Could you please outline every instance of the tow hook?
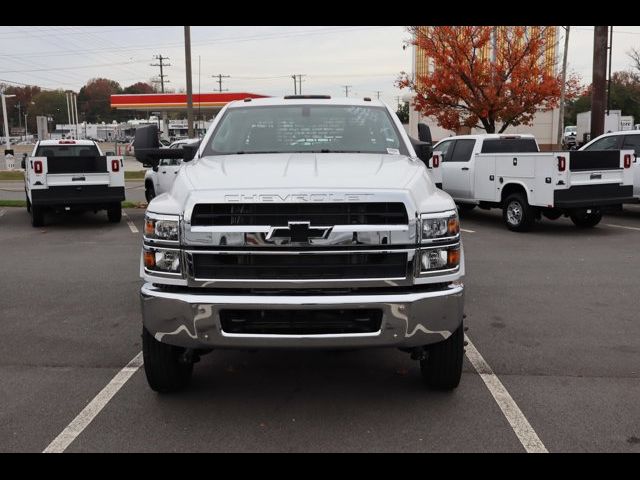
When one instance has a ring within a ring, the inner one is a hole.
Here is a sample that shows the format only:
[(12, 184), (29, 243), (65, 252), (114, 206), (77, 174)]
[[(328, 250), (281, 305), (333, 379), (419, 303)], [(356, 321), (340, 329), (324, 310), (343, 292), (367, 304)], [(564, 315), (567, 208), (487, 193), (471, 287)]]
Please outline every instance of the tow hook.
[(179, 358), (179, 362), (183, 364), (191, 364), (196, 363), (200, 361), (200, 356), (198, 352), (193, 349), (187, 349)]

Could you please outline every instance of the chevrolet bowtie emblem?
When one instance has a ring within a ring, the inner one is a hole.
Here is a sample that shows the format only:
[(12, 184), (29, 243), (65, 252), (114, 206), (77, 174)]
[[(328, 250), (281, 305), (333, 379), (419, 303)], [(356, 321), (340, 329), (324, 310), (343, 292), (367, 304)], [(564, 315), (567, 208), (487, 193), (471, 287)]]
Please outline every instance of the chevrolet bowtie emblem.
[(269, 232), (266, 238), (267, 240), (276, 239), (284, 239), (288, 238), (291, 242), (304, 243), (308, 243), (310, 239), (318, 238), (319, 239), (326, 239), (333, 227), (328, 226), (324, 227), (319, 227), (311, 226), (309, 222), (288, 222), (288, 227), (272, 227)]

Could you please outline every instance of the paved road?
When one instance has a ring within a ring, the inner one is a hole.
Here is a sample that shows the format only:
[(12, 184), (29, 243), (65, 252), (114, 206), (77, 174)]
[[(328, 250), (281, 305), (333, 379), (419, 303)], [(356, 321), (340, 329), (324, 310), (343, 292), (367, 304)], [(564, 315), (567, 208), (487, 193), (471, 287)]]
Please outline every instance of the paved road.
[[(470, 339), (505, 387), (548, 451), (597, 451), (640, 452), (640, 323), (638, 319), (639, 277), (640, 207), (630, 206), (622, 214), (606, 216), (600, 227), (580, 232), (567, 219), (541, 222), (535, 232), (523, 235), (506, 231), (497, 212), (473, 211), (463, 219), (467, 273), (467, 308)], [(454, 393), (435, 393), (422, 388), (417, 364), (397, 350), (343, 352), (265, 351), (254, 353), (216, 350), (196, 365), (192, 388), (181, 395), (158, 396), (147, 387), (143, 372), (138, 369), (66, 451), (489, 451), (524, 452), (524, 448), (476, 370), (466, 360), (461, 385)], [(0, 354), (0, 451), (43, 451), (140, 350), (140, 314), (137, 294), (140, 238), (126, 223), (108, 224), (105, 213), (53, 216), (44, 229), (32, 229), (25, 209), (0, 207), (0, 243), (3, 247), (0, 298), (4, 341)], [(143, 210), (126, 210), (131, 221), (141, 232)]]

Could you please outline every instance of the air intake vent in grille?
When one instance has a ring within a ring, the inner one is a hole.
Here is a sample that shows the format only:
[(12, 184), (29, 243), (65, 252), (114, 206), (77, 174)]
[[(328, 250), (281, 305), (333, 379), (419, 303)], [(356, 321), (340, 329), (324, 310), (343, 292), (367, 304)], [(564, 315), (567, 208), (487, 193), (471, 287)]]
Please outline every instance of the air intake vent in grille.
[(240, 253), (210, 254), (193, 254), (193, 274), (197, 279), (278, 280), (287, 280), (316, 279), (321, 280), (344, 279), (391, 278), (405, 278), (407, 271), (407, 253), (353, 253), (299, 254), (244, 254)]
[(316, 226), (351, 225), (389, 225), (408, 224), (408, 218), (406, 209), (403, 203), (327, 203), (293, 204), (288, 203), (270, 204), (196, 204), (193, 210), (191, 224), (195, 226), (267, 225), (274, 226), (285, 226), (291, 221), (304, 221)]
[(373, 309), (345, 310), (314, 310), (221, 310), (220, 314), (222, 330), (227, 333), (244, 334), (312, 335), (318, 334), (372, 333), (379, 331), (381, 326), (382, 311)]

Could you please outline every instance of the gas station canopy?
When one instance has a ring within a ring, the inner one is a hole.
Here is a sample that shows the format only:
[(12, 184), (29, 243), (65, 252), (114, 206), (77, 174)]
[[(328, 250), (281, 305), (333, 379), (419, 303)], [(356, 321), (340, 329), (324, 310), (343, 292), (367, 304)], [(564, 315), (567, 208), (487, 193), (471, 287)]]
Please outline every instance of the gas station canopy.
[[(153, 111), (176, 110), (186, 110), (187, 106), (187, 97), (186, 93), (156, 93), (152, 94), (121, 94), (111, 95), (111, 107), (120, 110), (140, 110)], [(250, 93), (239, 92), (237, 93), (204, 93), (192, 95), (193, 109), (199, 109), (218, 110), (228, 103), (237, 100), (243, 100), (247, 98), (263, 98), (268, 96)]]

